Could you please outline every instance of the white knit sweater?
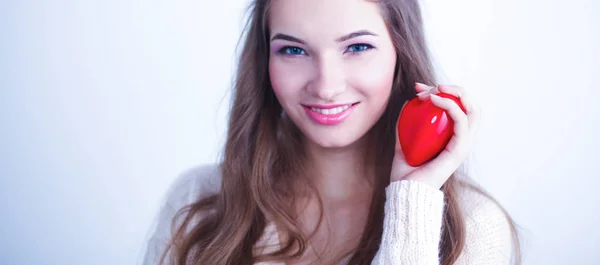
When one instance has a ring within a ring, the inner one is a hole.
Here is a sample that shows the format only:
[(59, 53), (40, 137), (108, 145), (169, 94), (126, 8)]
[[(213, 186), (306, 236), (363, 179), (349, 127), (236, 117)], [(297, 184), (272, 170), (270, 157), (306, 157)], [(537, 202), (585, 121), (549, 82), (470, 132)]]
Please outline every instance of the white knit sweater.
[[(444, 200), (442, 192), (416, 181), (399, 181), (391, 183), (386, 189), (387, 199), (385, 206), (384, 228), (381, 245), (372, 263), (374, 265), (430, 265), (439, 264), (439, 246), (441, 235)], [(466, 244), (455, 265), (503, 265), (510, 264), (511, 254), (511, 235), (508, 221), (499, 207), (487, 198), (473, 191), (466, 191), (460, 197), (465, 214), (466, 232)], [(148, 237), (147, 245), (142, 253), (142, 265), (157, 265), (160, 257), (170, 237), (172, 220), (177, 210), (201, 196), (220, 191), (220, 172), (216, 165), (205, 165), (191, 170), (184, 174), (177, 180), (168, 193)], [(271, 222), (266, 228), (261, 239), (256, 244), (257, 252), (267, 253), (277, 249), (279, 241), (275, 226)], [(283, 265), (280, 263), (270, 263), (262, 262), (255, 265)], [(340, 263), (345, 264), (347, 259)]]

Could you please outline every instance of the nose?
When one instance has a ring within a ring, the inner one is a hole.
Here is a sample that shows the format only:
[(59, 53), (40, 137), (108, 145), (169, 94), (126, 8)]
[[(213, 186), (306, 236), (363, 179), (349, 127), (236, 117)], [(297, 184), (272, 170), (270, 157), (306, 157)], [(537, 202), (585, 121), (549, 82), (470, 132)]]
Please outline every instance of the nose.
[(341, 62), (340, 62), (334, 58), (324, 58), (319, 60), (316, 64), (314, 78), (307, 84), (307, 91), (317, 98), (328, 101), (332, 101), (340, 94), (346, 90), (346, 85), (344, 81), (344, 74)]

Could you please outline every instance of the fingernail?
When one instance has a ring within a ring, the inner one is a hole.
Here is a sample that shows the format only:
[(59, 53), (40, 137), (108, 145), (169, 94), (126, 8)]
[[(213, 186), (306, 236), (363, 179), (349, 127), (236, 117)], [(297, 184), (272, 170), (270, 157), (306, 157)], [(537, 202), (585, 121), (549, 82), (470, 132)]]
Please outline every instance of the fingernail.
[(429, 93), (429, 91), (423, 91), (418, 93), (417, 92), (417, 96), (420, 96), (425, 95)]
[(418, 94), (417, 95), (420, 100), (424, 101), (428, 99), (431, 94), (430, 95), (429, 91), (426, 91), (422, 92)]
[(434, 87), (430, 86), (429, 86), (422, 83), (416, 82), (416, 85), (421, 87), (424, 88), (430, 89)]
[(443, 85), (439, 85), (438, 88), (439, 91), (445, 92), (449, 92), (448, 87), (449, 86)]

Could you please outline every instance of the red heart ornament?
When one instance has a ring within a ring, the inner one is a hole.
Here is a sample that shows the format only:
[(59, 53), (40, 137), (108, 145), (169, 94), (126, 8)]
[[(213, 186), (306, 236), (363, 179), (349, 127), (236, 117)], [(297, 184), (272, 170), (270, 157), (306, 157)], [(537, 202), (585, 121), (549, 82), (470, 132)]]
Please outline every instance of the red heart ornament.
[[(436, 106), (428, 99), (424, 101), (416, 97), (405, 104), (400, 115), (397, 126), (399, 139), (402, 151), (408, 164), (414, 167), (419, 166), (439, 155), (448, 143), (453, 135), (453, 131), (454, 123), (444, 109)], [(437, 93), (438, 96), (451, 99), (456, 102), (466, 114), (466, 111), (458, 97), (445, 93)]]

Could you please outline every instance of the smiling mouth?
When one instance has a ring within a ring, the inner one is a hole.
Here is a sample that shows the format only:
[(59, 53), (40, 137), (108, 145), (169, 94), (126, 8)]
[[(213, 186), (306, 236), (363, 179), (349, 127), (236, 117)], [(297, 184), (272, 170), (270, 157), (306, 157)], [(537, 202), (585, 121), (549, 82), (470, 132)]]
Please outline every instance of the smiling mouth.
[(352, 112), (356, 106), (359, 102), (348, 104), (326, 105), (302, 105), (305, 109), (307, 115), (315, 122), (322, 125), (335, 125), (340, 123), (349, 117)]
[(341, 113), (354, 106), (358, 104), (360, 102), (357, 102), (348, 104), (324, 105), (304, 105), (305, 108), (308, 108), (313, 111), (321, 114), (328, 115), (335, 115)]

